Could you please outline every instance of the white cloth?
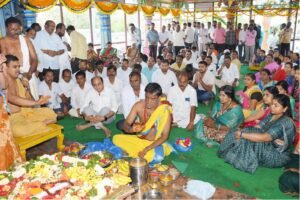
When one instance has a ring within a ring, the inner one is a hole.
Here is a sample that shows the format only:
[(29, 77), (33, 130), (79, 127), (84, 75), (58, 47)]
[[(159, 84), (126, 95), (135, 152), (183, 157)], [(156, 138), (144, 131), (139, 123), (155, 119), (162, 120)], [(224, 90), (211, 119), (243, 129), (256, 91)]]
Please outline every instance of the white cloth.
[(194, 29), (191, 27), (187, 27), (187, 29), (185, 31), (185, 35), (186, 37), (185, 42), (188, 43), (193, 43), (194, 41)]
[(39, 86), (39, 95), (42, 96), (51, 96), (51, 97), (48, 104), (47, 103), (47, 107), (54, 109), (58, 109), (61, 108), (61, 104), (60, 106), (61, 101), (60, 94), (61, 96), (62, 92), (58, 83), (54, 82), (52, 82), (51, 89), (49, 87), (46, 83), (45, 81), (42, 81)]
[(187, 183), (186, 188), (185, 187), (184, 191), (191, 195), (203, 200), (206, 200), (211, 198), (214, 194), (216, 190), (216, 189), (214, 186), (207, 182), (205, 182), (198, 180), (189, 180)]
[(202, 28), (199, 30), (198, 39), (198, 44), (201, 43), (205, 44), (209, 42), (208, 35), (208, 30), (204, 28)]
[[(171, 87), (167, 97), (168, 101), (172, 104), (173, 112), (173, 122), (177, 124), (179, 126), (177, 127), (185, 128), (187, 127), (190, 121), (190, 117), (191, 107), (193, 106), (197, 107), (198, 106), (196, 90), (191, 86), (189, 85), (188, 84), (184, 91), (181, 90), (178, 85), (174, 85), (176, 86)], [(195, 125), (199, 120), (200, 116), (196, 114), (194, 122)]]
[(39, 98), (38, 87), (40, 83), (40, 81), (36, 76), (35, 74), (32, 74), (32, 76), (30, 80), (29, 81), (30, 92), (32, 96), (34, 99), (35, 100), (37, 101)]
[(149, 82), (146, 76), (142, 73), (141, 74), (141, 81), (142, 85), (146, 86)]
[(279, 41), (279, 40), (278, 36), (274, 35), (275, 34), (270, 34), (268, 38), (267, 43), (269, 47), (270, 50), (270, 48), (275, 49), (276, 48)]
[(63, 94), (68, 98), (72, 96), (71, 95), (72, 91), (75, 86), (75, 82), (72, 79), (68, 82), (67, 82), (62, 79), (59, 82), (60, 89), (61, 89)]
[(239, 42), (240, 46), (241, 44), (245, 44), (246, 38), (246, 31), (244, 30), (240, 30), (239, 33)]
[(67, 47), (64, 43), (64, 42), (68, 43), (67, 39), (63, 36), (64, 37), (60, 37), (55, 33), (56, 37), (57, 35), (56, 39), (59, 40), (56, 42), (62, 42), (62, 46), (64, 50), (64, 53), (58, 56), (59, 61), (60, 73), (60, 78), (62, 74), (62, 72), (64, 69), (68, 69), (71, 70), (71, 65), (69, 56), (68, 52)]
[(196, 61), (198, 59), (199, 55), (199, 51), (192, 51), (192, 59)]
[(230, 67), (229, 68), (225, 67), (223, 69), (221, 73), (221, 80), (224, 82), (232, 84), (234, 81), (234, 79), (239, 79), (240, 76), (238, 68), (235, 64), (231, 63)]
[[(215, 95), (216, 93), (215, 83), (216, 81), (215, 76), (212, 72), (207, 69), (207, 70), (204, 75), (202, 79), (202, 80), (205, 84), (213, 86), (212, 89), (212, 91)], [(200, 90), (202, 90), (206, 91), (201, 84), (201, 83), (198, 82), (198, 89)], [(195, 81), (197, 73), (200, 73), (198, 72), (194, 75), (193, 79), (193, 83)]]
[(207, 70), (213, 73), (215, 77), (217, 75), (217, 71), (216, 66), (213, 62), (207, 67)]
[(121, 95), (122, 89), (123, 87), (121, 79), (120, 81), (116, 76), (115, 79), (114, 83), (112, 83), (110, 82), (108, 77), (104, 78), (104, 87), (107, 87), (111, 89), (115, 94), (116, 100), (119, 107), (121, 104)]
[[(211, 27), (210, 29), (208, 29), (209, 38), (210, 37), (208, 41), (210, 43), (213, 42), (214, 39), (214, 32), (215, 32), (215, 28), (214, 27)], [(210, 38), (212, 38), (210, 39)], [(213, 39), (211, 40), (211, 39)]]
[(143, 99), (145, 99), (145, 91), (144, 93), (145, 86), (141, 85), (140, 88), (139, 96), (136, 96), (134, 92), (132, 87), (129, 85), (128, 85), (124, 87), (122, 92), (121, 95), (121, 103), (123, 108), (123, 112), (124, 118), (127, 118), (134, 104), (139, 101)]
[(123, 87), (130, 84), (130, 81), (129, 76), (132, 70), (132, 69), (128, 67), (126, 71), (124, 71), (121, 67), (117, 69), (117, 78), (122, 81)]
[(136, 45), (140, 45), (141, 43), (141, 33), (140, 29), (136, 28), (135, 29), (132, 34), (131, 30), (129, 30), (129, 43), (131, 46), (134, 42)]
[[(159, 35), (159, 41), (162, 43), (169, 39), (170, 35), (169, 36), (169, 32), (165, 31), (166, 32), (160, 32)], [(164, 44), (165, 46), (168, 44)]]
[(99, 113), (104, 107), (110, 108), (110, 110), (116, 113), (119, 107), (116, 100), (115, 93), (108, 87), (104, 87), (104, 88), (99, 94), (94, 88), (90, 90), (89, 91), (84, 100), (83, 106), (80, 108), (80, 112), (81, 114), (84, 110), (85, 109), (89, 107), (94, 111), (97, 113)]
[(82, 108), (83, 104), (84, 104), (84, 100), (87, 95), (88, 92), (93, 89), (91, 85), (86, 83), (85, 84), (83, 89), (81, 89), (77, 83), (73, 89), (71, 95), (71, 104), (72, 108), (76, 110), (77, 109)]
[(21, 73), (25, 73), (29, 72), (30, 66), (30, 59), (29, 50), (27, 45), (26, 40), (23, 35), (19, 35), (20, 46), (22, 54), (22, 58), (23, 62), (21, 67), (20, 70)]
[(196, 61), (197, 60), (193, 60), (192, 56), (190, 60), (188, 60), (185, 58), (183, 59), (183, 63), (185, 63), (185, 65), (192, 64), (193, 66), (193, 68), (198, 69), (198, 65)]
[(103, 79), (107, 77), (107, 68), (105, 67), (103, 67), (102, 73), (98, 72), (100, 71), (96, 69), (94, 72), (94, 76), (96, 76), (97, 73), (97, 76), (99, 76), (103, 78)]
[(184, 32), (182, 31), (176, 32), (178, 31), (174, 31), (172, 35), (173, 46), (185, 46), (184, 41)]
[(39, 61), (38, 66), (38, 71), (42, 72), (44, 68), (45, 69), (48, 69), (49, 67), (54, 70), (58, 70), (60, 68), (59, 63), (59, 57), (57, 56), (52, 57), (42, 52), (42, 50), (50, 50), (57, 51), (61, 50), (65, 48), (63, 43), (61, 41), (57, 40), (57, 35), (53, 32), (50, 36), (49, 33), (44, 30), (37, 32), (36, 36), (34, 40), (36, 45), (38, 58)]
[(168, 93), (170, 89), (173, 85), (177, 85), (177, 80), (176, 76), (174, 72), (170, 70), (169, 69), (165, 75), (160, 69), (156, 71), (155, 71), (152, 77), (152, 82), (158, 83), (162, 88), (162, 90), (164, 94), (168, 94)]

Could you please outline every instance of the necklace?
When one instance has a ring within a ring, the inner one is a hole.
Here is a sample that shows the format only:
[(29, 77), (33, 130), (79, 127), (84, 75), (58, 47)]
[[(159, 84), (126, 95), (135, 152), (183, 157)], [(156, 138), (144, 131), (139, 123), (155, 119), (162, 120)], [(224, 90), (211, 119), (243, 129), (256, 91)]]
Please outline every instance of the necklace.
[(224, 109), (221, 108), (221, 112), (222, 114), (230, 108), (232, 102), (231, 99), (228, 105), (229, 106), (224, 107), (226, 108)]

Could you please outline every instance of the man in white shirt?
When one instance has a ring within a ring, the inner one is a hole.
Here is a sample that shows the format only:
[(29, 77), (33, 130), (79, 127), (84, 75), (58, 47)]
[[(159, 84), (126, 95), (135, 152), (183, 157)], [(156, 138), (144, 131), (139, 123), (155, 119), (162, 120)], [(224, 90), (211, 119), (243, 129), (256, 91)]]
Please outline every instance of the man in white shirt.
[(210, 100), (212, 100), (214, 97), (216, 93), (215, 84), (215, 76), (212, 72), (208, 70), (208, 65), (205, 61), (201, 61), (199, 64), (198, 72), (196, 73), (195, 74), (193, 78), (193, 86), (196, 90), (197, 94), (197, 98), (198, 102), (208, 104)]
[(52, 70), (50, 69), (46, 69), (46, 71), (44, 71), (44, 81), (41, 82), (39, 86), (39, 95), (40, 97), (45, 96), (49, 96), (51, 97), (48, 103), (49, 104), (46, 104), (47, 107), (53, 109), (55, 113), (59, 114), (63, 113), (62, 112), (61, 104), (63, 96), (62, 95), (63, 93), (60, 88), (58, 83), (54, 82), (53, 83), (54, 75), (54, 74)]
[(201, 29), (199, 30), (198, 39), (198, 43), (199, 53), (201, 54), (202, 52), (207, 50), (207, 46), (206, 46), (209, 41), (208, 40), (208, 29), (205, 28), (204, 23), (201, 24)]
[(80, 131), (88, 128), (93, 126), (97, 129), (103, 129), (104, 132), (107, 138), (110, 137), (111, 131), (103, 124), (109, 124), (113, 122), (116, 116), (115, 115), (118, 109), (118, 106), (114, 92), (108, 87), (104, 87), (103, 81), (102, 77), (97, 76), (92, 79), (92, 83), (93, 87), (87, 94), (85, 98), (83, 106), (80, 108), (80, 112), (83, 114), (84, 118), (89, 123), (82, 125), (76, 125), (76, 129)]
[(38, 61), (39, 61), (38, 65), (39, 77), (41, 81), (43, 78), (43, 72), (50, 68), (53, 71), (54, 75), (54, 81), (57, 82), (59, 81), (60, 68), (59, 63), (59, 56), (63, 54), (65, 50), (65, 46), (63, 43), (54, 32), (55, 27), (55, 23), (53, 21), (49, 20), (45, 22), (45, 30), (44, 30), (37, 32), (35, 39), (34, 39), (37, 50), (36, 50), (38, 57)]
[(231, 59), (230, 56), (226, 56), (224, 59), (224, 63), (223, 64), (218, 71), (218, 75), (221, 75), (221, 80), (216, 79), (216, 86), (220, 88), (225, 85), (229, 85), (235, 87), (238, 85), (238, 81), (240, 76), (238, 69), (238, 68), (235, 64), (231, 63)]
[(79, 66), (79, 60), (86, 60), (87, 58), (87, 53), (88, 47), (86, 39), (84, 35), (76, 31), (74, 26), (70, 25), (67, 28), (67, 32), (70, 37), (71, 45), (71, 63), (72, 73), (76, 73), (74, 72), (78, 71)]
[(172, 41), (173, 43), (175, 56), (177, 56), (181, 49), (183, 49), (185, 47), (184, 38), (185, 37), (184, 33), (180, 28), (180, 26), (179, 23), (176, 27), (176, 31), (173, 31), (172, 37)]
[(77, 84), (76, 84), (71, 93), (71, 104), (72, 108), (69, 112), (70, 116), (75, 117), (82, 117), (81, 113), (80, 112), (80, 108), (82, 108), (84, 101), (84, 100), (87, 95), (88, 91), (92, 89), (91, 85), (90, 84), (86, 82), (86, 76), (85, 72), (81, 71), (80, 71), (75, 74)]
[(186, 130), (192, 130), (194, 129), (194, 125), (198, 122), (200, 118), (199, 115), (196, 115), (196, 107), (198, 106), (197, 99), (196, 91), (193, 87), (188, 84), (188, 75), (186, 72), (182, 72), (179, 74), (178, 81), (178, 85), (174, 85), (170, 90), (167, 97), (168, 101), (172, 104), (173, 112), (173, 124), (174, 124), (181, 128), (186, 128)]
[(64, 99), (66, 100), (62, 102), (62, 109), (64, 114), (66, 115), (71, 108), (71, 95), (72, 91), (75, 86), (75, 84), (73, 80), (72, 79), (72, 74), (70, 69), (64, 69), (62, 72), (62, 79), (60, 79), (59, 84), (60, 88), (62, 92), (62, 99)]
[(120, 68), (117, 68), (117, 78), (122, 81), (123, 87), (126, 87), (124, 86), (129, 85), (129, 75), (131, 72), (132, 71), (130, 67), (129, 69), (129, 63), (128, 59), (123, 59), (122, 64)]
[(160, 66), (160, 69), (154, 72), (153, 76), (152, 77), (152, 82), (156, 82), (157, 83), (161, 86), (163, 93), (163, 94), (167, 95), (171, 87), (177, 84), (177, 79), (175, 73), (169, 69), (170, 66), (168, 61), (167, 60), (163, 60)]
[(159, 45), (160, 43), (159, 50), (159, 57), (162, 53), (162, 50), (166, 47), (169, 41), (169, 38), (170, 36), (168, 31), (166, 31), (166, 26), (164, 25), (162, 26), (162, 30), (159, 34)]
[(141, 81), (142, 85), (146, 86), (149, 82), (147, 78), (142, 72), (142, 66), (139, 64), (135, 64), (131, 67), (133, 67), (132, 70), (133, 71), (139, 72), (141, 75)]
[(243, 27), (243, 29), (239, 31), (239, 37), (238, 46), (239, 56), (239, 60), (243, 62), (244, 61), (245, 53), (245, 48), (246, 36), (246, 32), (248, 28), (248, 24), (244, 24)]
[(213, 35), (215, 31), (217, 24), (217, 22), (215, 21), (213, 21), (213, 25), (211, 27), (211, 22), (209, 22), (207, 23), (208, 27), (207, 30), (208, 28), (208, 40), (209, 38), (208, 43), (212, 44), (214, 40), (214, 36)]
[(101, 76), (103, 79), (107, 77), (107, 69), (108, 68), (104, 67), (104, 62), (101, 60), (97, 60), (95, 64), (96, 68), (94, 71), (94, 76)]
[(216, 66), (212, 61), (212, 56), (206, 56), (204, 60), (207, 64), (208, 65), (207, 68), (208, 71), (212, 72), (212, 73), (215, 77), (217, 74), (217, 70)]
[(73, 74), (73, 78), (75, 79), (76, 73), (80, 72), (78, 71), (83, 71), (86, 75), (86, 80), (88, 84), (91, 84), (91, 80), (94, 76), (95, 78), (95, 75), (87, 70), (87, 60), (80, 60), (79, 63), (79, 70)]
[(139, 51), (141, 54), (141, 44), (142, 46), (141, 32), (139, 28), (135, 27), (136, 26), (132, 23), (129, 24), (130, 30), (129, 28), (130, 32), (129, 30), (130, 35), (129, 39), (130, 41), (130, 45), (134, 43), (138, 46)]
[(57, 40), (59, 40), (63, 43), (64, 49), (64, 53), (60, 55), (59, 56), (60, 77), (60, 81), (62, 78), (62, 71), (65, 69), (70, 69), (71, 71), (71, 66), (70, 59), (68, 53), (71, 49), (70, 45), (68, 44), (67, 40), (64, 35), (65, 35), (65, 32), (66, 28), (64, 24), (63, 23), (59, 23), (56, 25), (56, 29), (55, 33), (58, 37), (57, 36)]
[(186, 65), (191, 64), (194, 66), (192, 67), (197, 69), (198, 67), (196, 61), (197, 60), (193, 60), (192, 55), (192, 51), (188, 49), (186, 52), (185, 57), (183, 60), (183, 64), (184, 62)]
[(188, 49), (191, 49), (191, 47), (194, 41), (194, 30), (191, 26), (191, 22), (188, 22), (187, 25), (187, 27), (185, 31), (185, 35), (184, 39), (185, 43), (185, 47)]
[(121, 104), (121, 93), (123, 88), (122, 81), (120, 80), (116, 77), (117, 67), (115, 65), (111, 64), (112, 65), (108, 65), (107, 70), (107, 77), (104, 78), (104, 83), (105, 87), (108, 87), (114, 91), (116, 98), (117, 103), (119, 108), (118, 111), (122, 113)]
[(133, 105), (140, 100), (145, 98), (145, 94), (144, 90), (145, 86), (141, 84), (141, 78), (140, 73), (136, 72), (131, 72), (129, 76), (130, 78), (130, 84), (123, 88), (123, 90), (121, 94), (121, 99), (123, 110), (124, 120), (128, 116)]

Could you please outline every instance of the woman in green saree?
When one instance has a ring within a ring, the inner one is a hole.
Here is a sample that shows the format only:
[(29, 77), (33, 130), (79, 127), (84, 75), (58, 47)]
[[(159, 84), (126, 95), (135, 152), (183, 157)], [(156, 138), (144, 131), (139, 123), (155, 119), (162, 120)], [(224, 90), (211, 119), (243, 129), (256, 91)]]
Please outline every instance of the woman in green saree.
[(258, 166), (269, 167), (282, 167), (289, 161), (290, 157), (289, 151), (294, 139), (295, 131), (294, 123), (291, 119), (291, 112), (289, 98), (287, 95), (279, 94), (274, 97), (271, 107), (271, 114), (268, 116), (255, 127), (249, 127), (245, 128), (240, 131), (233, 130), (229, 131), (221, 144), (217, 153), (219, 157), (224, 159), (224, 161), (232, 165), (236, 168), (245, 172), (254, 173)]
[(204, 119), (203, 123), (204, 125), (204, 136), (201, 140), (206, 140), (206, 142), (210, 142), (215, 141), (219, 143), (222, 142), (226, 134), (229, 130), (237, 128), (242, 123), (244, 119), (242, 109), (240, 105), (237, 102), (234, 95), (235, 93), (233, 86), (226, 85), (220, 88), (220, 101), (216, 102), (212, 110), (212, 113), (210, 117)]
[(107, 47), (102, 49), (100, 53), (100, 58), (104, 61), (104, 65), (106, 65), (111, 62), (112, 62), (112, 58), (117, 55), (117, 49), (112, 47), (112, 43), (111, 42), (107, 42)]

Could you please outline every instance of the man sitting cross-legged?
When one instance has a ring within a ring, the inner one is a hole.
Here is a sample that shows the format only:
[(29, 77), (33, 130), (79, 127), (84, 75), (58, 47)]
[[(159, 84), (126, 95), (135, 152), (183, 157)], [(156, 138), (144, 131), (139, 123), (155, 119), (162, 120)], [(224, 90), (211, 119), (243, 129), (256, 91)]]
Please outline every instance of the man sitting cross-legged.
[(118, 109), (118, 105), (116, 100), (115, 93), (108, 87), (104, 87), (103, 80), (100, 76), (92, 78), (92, 83), (93, 89), (90, 90), (85, 98), (84, 103), (80, 110), (84, 117), (89, 123), (82, 125), (76, 125), (77, 130), (83, 130), (92, 126), (95, 126), (96, 129), (103, 129), (104, 133), (105, 133), (106, 137), (110, 137), (111, 131), (102, 124), (108, 124), (112, 123), (115, 118), (115, 115)]
[(32, 108), (41, 105), (48, 103), (50, 96), (45, 96), (41, 97), (38, 101), (35, 101), (26, 97), (26, 91), (18, 77), (20, 73), (20, 66), (19, 61), (17, 57), (12, 55), (6, 55), (6, 67), (4, 68), (4, 72), (8, 79), (8, 95), (9, 108), (11, 112), (10, 118), (10, 122), (14, 137), (21, 137), (31, 135), (37, 133), (46, 132), (52, 129), (46, 125), (56, 122), (56, 114), (51, 109), (47, 108)]
[[(151, 164), (157, 163), (162, 161), (164, 157), (169, 155), (172, 151), (172, 147), (167, 144), (166, 142), (169, 136), (171, 125), (171, 108), (169, 104), (161, 98), (162, 92), (161, 87), (156, 83), (149, 83), (145, 89), (145, 100), (140, 100), (139, 102), (135, 103), (124, 123), (123, 130), (127, 133), (131, 133), (131, 135), (123, 134), (115, 135), (113, 138), (113, 143), (121, 148), (128, 153), (130, 157), (143, 157)], [(132, 135), (132, 133), (136, 133), (136, 135)], [(136, 121), (137, 117), (139, 122)]]

